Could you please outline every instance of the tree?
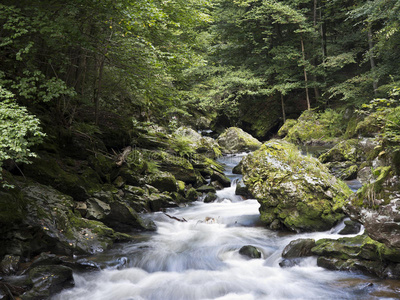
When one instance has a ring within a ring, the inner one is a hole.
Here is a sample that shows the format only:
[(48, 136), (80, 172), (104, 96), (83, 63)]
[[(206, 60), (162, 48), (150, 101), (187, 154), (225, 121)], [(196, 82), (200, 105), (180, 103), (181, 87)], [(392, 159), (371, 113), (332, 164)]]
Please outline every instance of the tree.
[(37, 156), (34, 152), (32, 152), (31, 147), (42, 142), (43, 138), (45, 135), (41, 130), (40, 125), (40, 121), (34, 116), (28, 113), (27, 109), (15, 103), (14, 95), (0, 86), (0, 180), (3, 187), (9, 186), (8, 183), (3, 181), (2, 172), (2, 166), (5, 161), (9, 161), (16, 165), (19, 163), (30, 163), (29, 158)]

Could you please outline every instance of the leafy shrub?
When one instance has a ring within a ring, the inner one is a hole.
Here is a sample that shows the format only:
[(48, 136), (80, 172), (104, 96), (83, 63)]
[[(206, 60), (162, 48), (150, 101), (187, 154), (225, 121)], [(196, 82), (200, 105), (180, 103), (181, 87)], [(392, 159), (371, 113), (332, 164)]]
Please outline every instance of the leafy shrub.
[[(26, 108), (18, 105), (13, 99), (14, 95), (0, 86), (0, 167), (0, 180), (2, 180), (2, 166), (5, 160), (11, 160), (17, 163), (30, 163), (29, 158), (37, 156), (31, 151), (31, 147), (42, 142), (42, 140), (45, 135), (41, 130), (40, 125), (40, 121), (33, 115), (29, 114)], [(1, 186), (6, 187), (7, 183), (3, 182)]]

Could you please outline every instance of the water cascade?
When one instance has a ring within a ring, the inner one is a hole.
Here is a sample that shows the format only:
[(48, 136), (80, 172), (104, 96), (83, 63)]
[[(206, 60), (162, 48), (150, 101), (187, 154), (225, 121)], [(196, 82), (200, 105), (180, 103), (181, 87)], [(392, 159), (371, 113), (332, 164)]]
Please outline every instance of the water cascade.
[[(55, 296), (53, 300), (143, 300), (174, 300), (217, 299), (221, 300), (302, 299), (391, 299), (384, 296), (386, 292), (391, 296), (389, 285), (384, 281), (346, 272), (329, 271), (318, 267), (314, 257), (305, 258), (297, 266), (286, 268), (279, 267), (282, 250), (290, 241), (300, 238), (339, 238), (338, 227), (326, 232), (298, 234), (275, 232), (265, 228), (259, 224), (259, 203), (255, 199), (244, 200), (235, 194), (235, 184), (242, 176), (232, 174), (232, 167), (238, 163), (243, 155), (226, 156), (220, 161), (226, 165), (226, 175), (232, 179), (233, 186), (217, 192), (218, 199), (212, 203), (196, 202), (186, 207), (169, 209), (167, 213), (177, 219), (172, 219), (161, 212), (146, 215), (157, 223), (158, 229), (156, 233), (142, 235), (136, 242), (121, 245), (92, 259), (105, 262), (102, 271), (75, 275), (75, 287)], [(251, 259), (238, 253), (239, 249), (246, 245), (252, 245), (261, 251), (261, 259)]]

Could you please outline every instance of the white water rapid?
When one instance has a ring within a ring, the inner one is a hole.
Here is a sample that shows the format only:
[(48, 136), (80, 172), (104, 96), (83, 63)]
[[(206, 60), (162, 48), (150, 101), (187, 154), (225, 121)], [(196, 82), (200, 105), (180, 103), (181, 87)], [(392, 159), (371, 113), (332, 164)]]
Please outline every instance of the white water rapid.
[[(292, 234), (271, 231), (259, 225), (259, 203), (255, 200), (244, 200), (236, 195), (234, 186), (218, 192), (218, 199), (213, 203), (196, 202), (188, 207), (169, 209), (168, 214), (180, 219), (184, 218), (188, 222), (180, 222), (170, 218), (160, 212), (148, 215), (157, 223), (158, 229), (156, 233), (146, 235), (138, 242), (120, 245), (106, 253), (102, 254), (109, 262), (102, 271), (74, 275), (76, 286), (52, 298), (56, 300), (174, 300), (217, 299), (221, 300), (328, 299), (391, 299), (393, 291), (386, 282), (356, 274), (326, 270), (316, 265), (316, 257), (305, 258), (298, 266), (283, 268), (279, 266), (282, 250), (290, 241), (300, 238), (336, 238), (343, 237), (336, 234), (337, 230), (320, 233)], [(262, 251), (262, 259), (249, 259), (239, 254), (239, 249), (245, 245), (253, 245)], [(232, 167), (238, 163), (242, 156), (224, 157), (223, 161), (227, 166), (227, 176), (240, 180), (240, 176), (231, 174)]]

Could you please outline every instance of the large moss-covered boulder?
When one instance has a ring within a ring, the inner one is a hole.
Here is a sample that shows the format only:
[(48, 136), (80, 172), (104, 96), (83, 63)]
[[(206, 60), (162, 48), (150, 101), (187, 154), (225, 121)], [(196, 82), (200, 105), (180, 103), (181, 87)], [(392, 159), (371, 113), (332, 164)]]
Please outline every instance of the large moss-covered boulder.
[(83, 253), (94, 253), (109, 248), (116, 240), (129, 240), (131, 236), (116, 232), (102, 223), (94, 220), (88, 220), (81, 217), (80, 213), (74, 211), (75, 203), (71, 197), (61, 193), (53, 188), (32, 182), (19, 182), (17, 187), (13, 190), (9, 191), (0, 190), (0, 255), (10, 254), (23, 256), (34, 255), (44, 251), (51, 251), (62, 254)]
[(358, 235), (360, 236), (341, 238), (337, 240), (327, 239), (321, 239), (316, 242), (316, 246), (311, 249), (313, 254), (319, 256), (317, 262), (319, 266), (334, 270), (356, 271), (375, 275), (381, 277), (400, 278), (400, 251), (388, 248), (384, 244), (377, 242), (366, 235)]
[(296, 144), (322, 144), (334, 141), (345, 132), (345, 126), (344, 117), (342, 114), (330, 109), (328, 109), (321, 113), (311, 110), (305, 110), (297, 120), (288, 119), (281, 129), (278, 133), (281, 136), (285, 136), (285, 140), (289, 141)]
[(248, 186), (250, 191), (260, 203), (261, 219), (267, 226), (277, 221), (290, 230), (299, 231), (320, 231), (329, 229), (345, 216), (342, 209), (348, 198), (352, 193), (346, 184), (337, 179), (329, 173), (327, 168), (316, 159), (309, 156), (303, 156), (296, 146), (285, 141), (279, 140), (271, 140), (265, 144), (258, 150), (244, 158), (242, 167), (244, 183)]
[(191, 147), (198, 153), (204, 153), (211, 157), (216, 157), (221, 155), (221, 152), (219, 144), (213, 138), (209, 137), (204, 137), (196, 131), (191, 128), (187, 127), (180, 127), (175, 131), (174, 136), (180, 141), (182, 141), (182, 138), (186, 140)]
[(261, 146), (261, 142), (260, 142), (255, 138), (241, 129), (236, 127), (230, 127), (223, 132), (218, 138), (217, 141), (222, 148), (222, 151), (226, 153), (236, 153), (246, 151), (252, 151), (257, 149)]

